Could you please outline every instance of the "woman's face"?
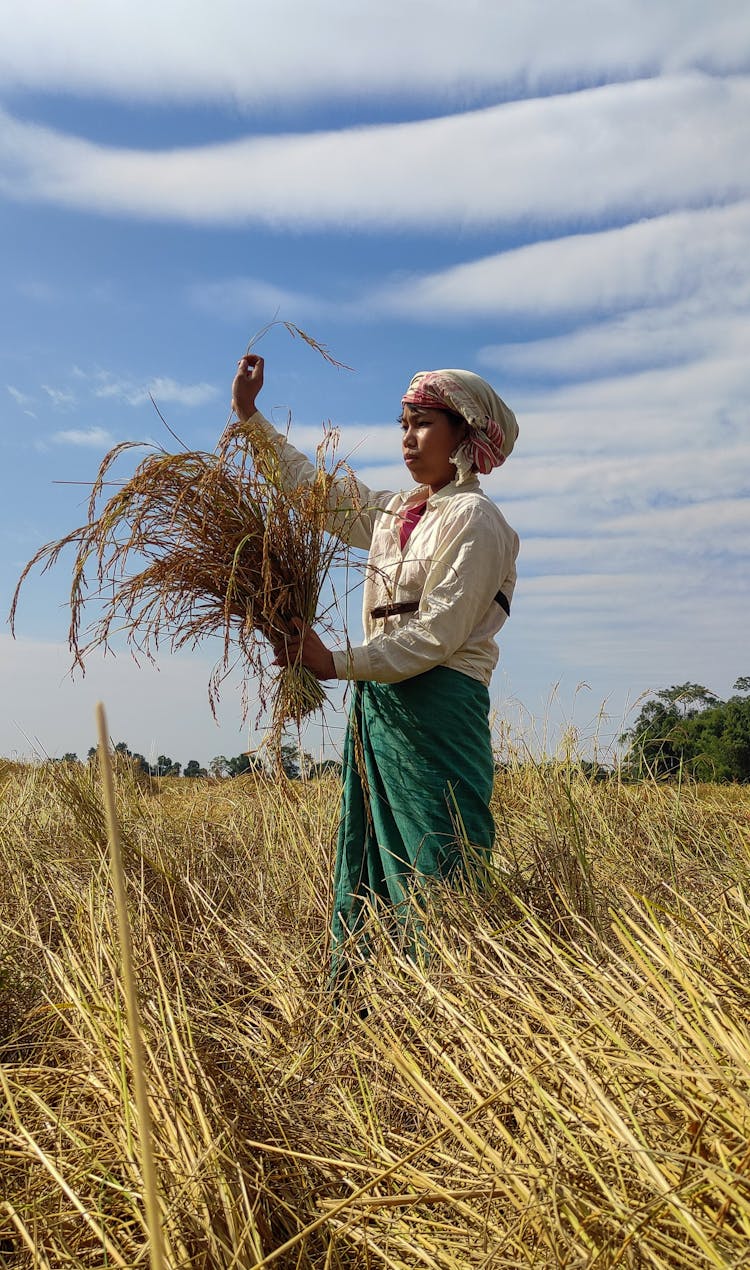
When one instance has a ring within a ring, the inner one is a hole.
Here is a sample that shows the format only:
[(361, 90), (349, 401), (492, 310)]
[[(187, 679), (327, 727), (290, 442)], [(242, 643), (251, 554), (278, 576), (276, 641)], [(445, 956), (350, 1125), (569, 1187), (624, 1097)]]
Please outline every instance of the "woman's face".
[(466, 424), (456, 422), (448, 412), (438, 409), (403, 405), (401, 419), (403, 459), (414, 480), (429, 487), (433, 493), (454, 479), (456, 470), (450, 458), (466, 434)]

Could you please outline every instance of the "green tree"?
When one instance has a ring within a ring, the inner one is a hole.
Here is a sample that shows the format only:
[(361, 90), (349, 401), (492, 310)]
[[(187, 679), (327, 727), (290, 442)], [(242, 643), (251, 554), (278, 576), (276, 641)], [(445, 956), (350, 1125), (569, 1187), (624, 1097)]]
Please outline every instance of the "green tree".
[(228, 773), (230, 777), (242, 775), (250, 771), (254, 770), (254, 763), (252, 763), (249, 755), (244, 753), (233, 757), (228, 760)]
[(299, 747), (289, 743), (284, 743), (281, 747), (280, 755), (282, 768), (289, 779), (299, 779), (301, 774), (298, 758), (299, 754)]
[(171, 757), (161, 754), (151, 769), (151, 774), (158, 777), (175, 776), (179, 776), (181, 771), (181, 763), (172, 761)]
[(342, 763), (338, 760), (329, 758), (316, 762), (311, 762), (308, 774), (310, 777), (317, 778), (333, 773), (340, 774), (342, 770)]
[(708, 781), (735, 781), (745, 783), (750, 781), (750, 697), (734, 696), (724, 703), (702, 713), (695, 719), (691, 738), (692, 744), (691, 767), (696, 779)]
[(661, 690), (645, 702), (632, 728), (620, 736), (620, 742), (629, 747), (627, 767), (631, 775), (641, 777), (649, 773), (658, 777), (670, 776), (679, 771), (685, 760), (689, 734), (688, 722), (702, 707), (716, 699), (703, 685), (686, 683)]
[(315, 765), (313, 758), (308, 752), (302, 750), (300, 744), (283, 743), (280, 751), (281, 767), (289, 779), (296, 780), (304, 777), (308, 778), (312, 775)]
[[(670, 777), (681, 771), (703, 781), (750, 781), (750, 695), (736, 695), (725, 702), (700, 684), (686, 683), (662, 690), (644, 704), (632, 728), (619, 739), (630, 747), (626, 767), (633, 776), (655, 775), (659, 777)], [(734, 688), (743, 694), (750, 694), (750, 676), (735, 680)]]
[(691, 718), (701, 711), (712, 706), (720, 700), (713, 692), (702, 685), (690, 682), (686, 682), (661, 691), (657, 696), (670, 703), (676, 710), (679, 716), (683, 718)]
[(125, 741), (120, 741), (114, 747), (114, 753), (122, 758), (129, 759), (135, 769), (147, 775), (155, 775), (157, 774), (151, 767), (144, 756), (137, 752), (132, 752)]
[(244, 775), (250, 772), (260, 772), (264, 771), (263, 761), (254, 754), (243, 753), (228, 760), (229, 772), (230, 776)]
[(190, 759), (183, 769), (183, 777), (190, 778), (199, 778), (208, 776), (207, 769), (201, 766), (197, 759)]

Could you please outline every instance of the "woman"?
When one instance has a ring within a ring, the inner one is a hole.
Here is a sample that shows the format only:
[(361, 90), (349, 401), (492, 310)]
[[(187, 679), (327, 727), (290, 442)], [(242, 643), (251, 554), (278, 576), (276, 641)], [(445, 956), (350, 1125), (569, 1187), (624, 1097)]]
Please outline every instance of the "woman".
[[(481, 490), (477, 476), (506, 461), (518, 433), (515, 416), (482, 378), (466, 370), (417, 373), (402, 400), (402, 458), (418, 488), (410, 493), (374, 492), (358, 482), (354, 499), (350, 482), (334, 485), (331, 497), (331, 531), (350, 545), (369, 550), (364, 589), (364, 644), (332, 652), (311, 629), (301, 629), (276, 658), (282, 665), (300, 659), (320, 679), (353, 680), (356, 685), (344, 756), (343, 795), (336, 864), (333, 927), (334, 970), (343, 941), (361, 928), (368, 906), (380, 901), (405, 913), (411, 893), (428, 879), (461, 877), (467, 866), (467, 850), (487, 858), (493, 844), (494, 826), (489, 807), (493, 778), (488, 685), (499, 654), (494, 638), (508, 617), (515, 582), (518, 539), (494, 503)], [(311, 478), (314, 467), (255, 409), (263, 379), (263, 360), (252, 354), (241, 359), (233, 387), (233, 406), (239, 418), (274, 440), (290, 486)]]

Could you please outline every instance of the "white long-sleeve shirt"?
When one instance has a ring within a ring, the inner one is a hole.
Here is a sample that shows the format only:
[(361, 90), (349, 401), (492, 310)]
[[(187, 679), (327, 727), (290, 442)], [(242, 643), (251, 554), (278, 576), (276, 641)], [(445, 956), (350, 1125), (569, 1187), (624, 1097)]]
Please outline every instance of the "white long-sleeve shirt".
[[(476, 476), (457, 484), (452, 482), (433, 494), (422, 485), (409, 492), (372, 491), (362, 483), (343, 480), (332, 485), (330, 531), (351, 546), (368, 550), (363, 596), (364, 644), (332, 653), (337, 678), (394, 683), (420, 674), (440, 664), (488, 684), (499, 655), (495, 637), (505, 622), (515, 586), (518, 537), (492, 500), (483, 492)], [(292, 486), (307, 483), (315, 474), (314, 464), (287, 441), (259, 411), (249, 421), (250, 427), (261, 429), (276, 445), (284, 478)], [(407, 509), (426, 501), (427, 507), (401, 551), (400, 526)], [(417, 611), (373, 617), (373, 610), (406, 603), (418, 603)]]

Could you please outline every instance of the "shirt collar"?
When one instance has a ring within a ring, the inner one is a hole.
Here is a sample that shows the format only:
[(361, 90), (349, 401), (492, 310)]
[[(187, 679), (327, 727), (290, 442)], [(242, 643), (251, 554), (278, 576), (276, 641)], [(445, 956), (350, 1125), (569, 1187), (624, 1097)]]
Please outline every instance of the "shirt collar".
[(434, 494), (430, 493), (428, 487), (423, 485), (415, 488), (408, 493), (404, 493), (404, 500), (406, 505), (413, 505), (425, 501), (430, 505), (437, 501), (465, 492), (471, 492), (482, 489), (477, 475), (473, 474), (457, 485), (455, 480), (444, 486)]

